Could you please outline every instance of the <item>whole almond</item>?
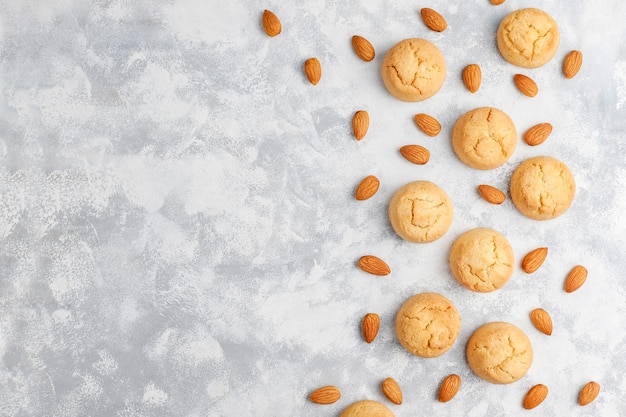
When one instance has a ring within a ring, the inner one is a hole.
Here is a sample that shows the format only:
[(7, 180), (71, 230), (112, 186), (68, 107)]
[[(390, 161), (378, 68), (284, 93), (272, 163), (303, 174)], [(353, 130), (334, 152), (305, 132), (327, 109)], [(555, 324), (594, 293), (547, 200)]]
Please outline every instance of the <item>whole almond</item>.
[(382, 389), (383, 393), (389, 401), (395, 404), (400, 405), (402, 402), (403, 397), (401, 388), (396, 381), (392, 378), (386, 378), (382, 383)]
[(447, 27), (447, 23), (443, 16), (436, 11), (430, 8), (422, 8), (420, 12), (423, 20), (426, 26), (430, 29), (436, 32), (440, 32), (444, 31)]
[(523, 138), (526, 143), (531, 146), (536, 146), (544, 142), (549, 136), (552, 132), (553, 128), (550, 123), (542, 123), (533, 126), (525, 132)]
[(312, 85), (317, 85), (321, 78), (322, 74), (321, 64), (317, 58), (313, 57), (306, 60), (304, 64), (304, 71), (307, 78)]
[(426, 164), (429, 160), (430, 156), (430, 152), (425, 148), (419, 145), (407, 145), (400, 148), (400, 153), (409, 161), (415, 164), (421, 165)]
[(494, 5), (499, 5), (503, 3), (504, 3), (505, 0), (490, 0), (491, 4)]
[(599, 394), (600, 390), (600, 386), (596, 381), (591, 381), (584, 385), (579, 394), (579, 406), (585, 406), (589, 404), (595, 400)]
[(370, 120), (368, 112), (364, 110), (358, 110), (354, 115), (352, 120), (352, 124), (353, 134), (356, 140), (360, 140), (364, 138), (368, 131), (369, 127)]
[(536, 407), (544, 401), (548, 394), (548, 387), (542, 384), (537, 384), (530, 388), (525, 397), (523, 401), (523, 407), (528, 410)]
[(525, 95), (529, 97), (535, 97), (538, 93), (538, 87), (534, 80), (522, 74), (514, 74), (514, 82), (520, 92)]
[(340, 390), (335, 386), (324, 386), (312, 392), (308, 397), (311, 402), (319, 404), (331, 404), (339, 400), (341, 396)]
[(276, 36), (281, 33), (282, 29), (281, 23), (277, 16), (272, 12), (268, 10), (264, 10), (262, 17), (262, 25), (265, 32), (268, 36), (272, 37)]
[(456, 374), (450, 374), (443, 380), (440, 386), (438, 394), (438, 402), (447, 402), (451, 400), (457, 393), (460, 387), (461, 383), (461, 378)]
[(380, 183), (377, 177), (370, 175), (362, 180), (357, 187), (355, 193), (355, 198), (360, 201), (368, 199), (375, 195), (379, 188)]
[(362, 320), (361, 326), (362, 334), (364, 339), (367, 343), (371, 343), (376, 337), (378, 333), (380, 325), (380, 317), (375, 313), (367, 313)]
[(581, 265), (576, 265), (570, 272), (567, 276), (565, 281), (564, 288), (567, 293), (570, 293), (575, 291), (583, 285), (587, 278), (588, 272), (586, 268)]
[(541, 247), (531, 251), (523, 258), (522, 263), (522, 269), (528, 274), (534, 273), (542, 265), (546, 258), (548, 253), (548, 247)]
[(360, 258), (358, 262), (359, 268), (365, 272), (375, 275), (381, 276), (385, 276), (390, 274), (390, 269), (388, 265), (381, 259), (375, 256), (367, 255)]
[(581, 52), (577, 50), (571, 50), (566, 56), (563, 63), (563, 73), (566, 78), (570, 79), (577, 75), (582, 65), (583, 56)]
[(355, 34), (352, 38), (352, 45), (355, 52), (357, 56), (365, 62), (369, 62), (373, 60), (375, 56), (375, 50), (372, 44), (365, 38)]
[(481, 184), (477, 188), (480, 195), (484, 200), (492, 204), (502, 204), (506, 199), (506, 195), (502, 191), (497, 188), (490, 185)]
[(438, 135), (441, 130), (441, 126), (437, 119), (429, 115), (423, 113), (419, 113), (414, 116), (414, 120), (418, 128), (423, 131), (427, 135), (433, 137)]
[(475, 64), (471, 64), (466, 66), (463, 72), (463, 81), (468, 90), (472, 93), (475, 93), (479, 88), (481, 84), (482, 77), (482, 73), (479, 65)]
[(530, 314), (530, 318), (533, 324), (538, 330), (547, 335), (551, 335), (553, 330), (553, 326), (551, 318), (548, 312), (541, 308), (533, 309)]

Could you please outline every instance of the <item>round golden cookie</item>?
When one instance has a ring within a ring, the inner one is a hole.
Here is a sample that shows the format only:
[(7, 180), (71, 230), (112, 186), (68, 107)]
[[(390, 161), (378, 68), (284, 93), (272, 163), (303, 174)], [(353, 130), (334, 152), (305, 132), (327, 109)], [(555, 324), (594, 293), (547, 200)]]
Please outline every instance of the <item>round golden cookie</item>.
[(517, 144), (517, 133), (515, 125), (510, 117), (501, 110), (490, 107), (482, 107), (468, 111), (459, 118), (453, 127), (452, 140), (454, 150), (460, 160), (467, 165), (475, 169), (486, 170), (495, 168), (503, 164), (512, 156)]
[(559, 46), (560, 40), (559, 30), (557, 24), (552, 17), (545, 12), (535, 8), (526, 8), (512, 12), (502, 20), (497, 32), (497, 42), (498, 48), (503, 57), (510, 63), (525, 68), (534, 68), (544, 65), (554, 56)]
[(426, 40), (417, 38), (411, 38), (399, 42), (388, 51), (383, 60), (381, 68), (382, 79), (387, 89), (394, 97), (407, 102), (415, 102), (424, 100), (432, 96), (440, 90), (446, 75), (446, 63), (443, 55), (436, 45)]
[(396, 333), (399, 341), (406, 350), (418, 356), (428, 358), (439, 356), (449, 350), (458, 337), (461, 319), (457, 309), (450, 300), (437, 293), (420, 293), (409, 298), (400, 308), (396, 316)]
[(491, 322), (480, 327), (471, 336), (467, 344), (466, 354), (470, 367), (477, 376), (489, 382), (499, 384), (507, 384), (517, 381), (525, 375), (532, 364), (533, 356), (533, 350), (530, 340), (521, 329), (514, 325), (506, 322)]
[(493, 292), (506, 284), (512, 275), (514, 268), (514, 253), (512, 247), (504, 236), (495, 230), (486, 228), (477, 228), (466, 232), (457, 238), (452, 246), (449, 259), (450, 268), (457, 281), (465, 287), (475, 292)]
[(573, 175), (564, 163), (554, 158), (547, 156), (537, 156), (529, 159), (521, 163), (515, 170), (511, 178), (510, 189), (512, 201), (521, 213), (532, 219), (539, 220), (547, 220), (555, 218), (561, 215), (570, 207), (575, 195), (576, 187)]
[(395, 193), (390, 201), (388, 212), (390, 223), (397, 234), (405, 240), (416, 243), (422, 243), (431, 242), (438, 239), (446, 233), (452, 221), (453, 215), (453, 207), (448, 195), (434, 183), (427, 181), (414, 181), (403, 186)]
[(391, 410), (383, 404), (379, 402), (370, 400), (361, 400), (350, 405), (341, 413), (340, 417), (396, 417)]

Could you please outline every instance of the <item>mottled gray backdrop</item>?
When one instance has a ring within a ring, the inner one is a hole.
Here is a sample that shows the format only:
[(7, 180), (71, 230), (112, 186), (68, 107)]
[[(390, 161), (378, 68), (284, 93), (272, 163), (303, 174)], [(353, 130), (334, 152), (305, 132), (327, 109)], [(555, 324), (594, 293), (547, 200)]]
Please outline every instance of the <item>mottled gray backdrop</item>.
[[(336, 416), (352, 401), (367, 398), (386, 402), (397, 416), (520, 416), (522, 396), (531, 385), (544, 382), (551, 390), (546, 402), (528, 415), (616, 417), (626, 415), (625, 289), (626, 132), (626, 3), (619, 0), (589, 1), (508, 0), (497, 8), (487, 1), (387, 1), (121, 0), (1, 0), (0, 5), (0, 416)], [(509, 284), (492, 294), (476, 294), (462, 288), (449, 273), (446, 256), (456, 236), (474, 227), (493, 227), (509, 238), (518, 259), (534, 247), (549, 246), (548, 260), (538, 272), (529, 277), (518, 267)], [(486, 204), (475, 191), (484, 182), (507, 190), (510, 174), (521, 160), (545, 153), (568, 163), (579, 186), (572, 209), (556, 220), (540, 223), (522, 217), (509, 200), (499, 207)], [(407, 297), (421, 291), (440, 291), (457, 305), (463, 319), (460, 338), (450, 351), (437, 359), (420, 359), (405, 352), (394, 338), (393, 314)], [(491, 320), (509, 320), (524, 329), (534, 343), (535, 361), (526, 378), (510, 386), (491, 385), (473, 376), (464, 358), (464, 345), (474, 328)], [(423, 103), (399, 103), (384, 90), (378, 70), (386, 49), (406, 37), (423, 37), (437, 43), (447, 59), (448, 75), (441, 92)], [(455, 120), (465, 111), (484, 105), (499, 107), (513, 117), (520, 135), (519, 147), (507, 165), (491, 171), (475, 171), (462, 164), (451, 151), (450, 132)], [(453, 224), (444, 238), (427, 245), (408, 244), (394, 235), (385, 216), (387, 203), (396, 188), (416, 178), (434, 181), (448, 192), (456, 209)], [(535, 70), (516, 69), (501, 58), (494, 43), (498, 22), (511, 10), (534, 5), (553, 14), (561, 30), (561, 45), (553, 61)], [(390, 264), (393, 274), (382, 279), (357, 270), (355, 261), (364, 254), (377, 254)], [(453, 371), (464, 379), (459, 395), (447, 405), (435, 401), (439, 381)], [(552, 122), (555, 130), (546, 143), (532, 149), (521, 141), (522, 132), (538, 122)], [(305, 400), (314, 387), (336, 384), (344, 393), (340, 401), (326, 407)], [(381, 189), (373, 199), (358, 203), (351, 197), (359, 180), (370, 173), (380, 177)], [(589, 281), (575, 294), (562, 291), (564, 276), (578, 262), (589, 268)], [(382, 316), (381, 333), (370, 346), (359, 335), (360, 318), (369, 311)], [(578, 77), (567, 81), (561, 74), (561, 60), (571, 48), (583, 51), (584, 65)], [(463, 87), (460, 72), (468, 63), (478, 63), (483, 69), (483, 86), (474, 96)], [(416, 129), (411, 116), (421, 112), (436, 116), (444, 127), (438, 138), (427, 137)], [(532, 327), (527, 313), (538, 306), (552, 313), (555, 333), (549, 338)], [(419, 19), (420, 7), (439, 9), (450, 25), (444, 33), (430, 32)], [(377, 49), (376, 59), (368, 64), (357, 59), (349, 42), (354, 33), (367, 37)], [(369, 111), (372, 125), (366, 138), (356, 143), (349, 128), (352, 114), (361, 108)], [(409, 164), (397, 151), (411, 142), (430, 149), (431, 161), (422, 167)], [(579, 388), (592, 378), (603, 385), (599, 400), (584, 409), (575, 404)], [(405, 403), (398, 407), (384, 400), (379, 383), (390, 375), (404, 388)], [(517, 71), (532, 76), (541, 88), (534, 100), (520, 95), (511, 81)], [(260, 21), (264, 8), (272, 9), (283, 22), (283, 34), (271, 39), (262, 32)], [(324, 75), (315, 88), (303, 78), (302, 62), (313, 55), (321, 61)]]

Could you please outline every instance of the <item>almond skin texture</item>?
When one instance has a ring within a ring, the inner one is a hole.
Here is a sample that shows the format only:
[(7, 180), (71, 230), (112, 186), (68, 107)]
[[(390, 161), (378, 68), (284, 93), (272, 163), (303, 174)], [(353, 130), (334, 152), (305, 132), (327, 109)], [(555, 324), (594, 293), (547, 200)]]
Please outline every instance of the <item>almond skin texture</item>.
[(522, 74), (514, 74), (514, 82), (520, 92), (525, 95), (529, 97), (535, 97), (538, 93), (538, 87), (534, 80)]
[(277, 16), (272, 12), (268, 10), (264, 10), (262, 17), (262, 25), (265, 32), (269, 37), (274, 37), (281, 33), (282, 29), (281, 23)]
[(466, 66), (463, 72), (463, 81), (468, 90), (472, 93), (475, 93), (479, 88), (481, 84), (482, 77), (482, 73), (480, 67), (476, 64), (471, 64)]
[(536, 125), (532, 127), (527, 131), (525, 133), (523, 137), (524, 141), (530, 146), (536, 146), (546, 141), (552, 132), (553, 128), (550, 123), (542, 123)]
[(542, 384), (538, 384), (530, 388), (530, 389), (525, 396), (523, 403), (523, 407), (528, 410), (532, 409), (536, 407), (544, 401), (548, 394), (548, 387)]
[(309, 396), (309, 400), (314, 403), (321, 404), (331, 404), (339, 400), (341, 396), (341, 392), (337, 387), (333, 386), (324, 386), (312, 392)]
[(391, 271), (388, 265), (381, 259), (375, 256), (370, 255), (366, 255), (359, 259), (358, 264), (359, 268), (366, 272), (374, 275), (383, 276), (389, 275)]
[(317, 85), (321, 78), (322, 74), (321, 64), (318, 59), (313, 57), (306, 60), (304, 64), (304, 71), (307, 78), (312, 85)]
[(397, 382), (392, 378), (386, 378), (382, 384), (382, 389), (383, 393), (387, 398), (390, 401), (395, 404), (400, 405), (403, 398), (401, 389)]
[(588, 272), (586, 268), (581, 265), (576, 265), (570, 272), (566, 278), (564, 288), (567, 293), (570, 293), (575, 291), (583, 285), (587, 278)]
[(380, 318), (378, 314), (374, 313), (369, 313), (364, 316), (361, 325), (362, 334), (364, 339), (367, 343), (371, 343), (376, 337), (378, 333), (380, 325)]
[(523, 259), (522, 264), (522, 269), (528, 274), (534, 273), (542, 265), (546, 258), (548, 253), (548, 247), (542, 247), (533, 250), (526, 255)]
[(494, 187), (489, 185), (481, 184), (477, 188), (480, 195), (484, 200), (492, 204), (498, 205), (503, 203), (506, 199), (506, 195), (500, 190)]
[(570, 79), (577, 75), (582, 65), (583, 56), (581, 52), (577, 50), (571, 50), (566, 56), (563, 63), (563, 73), (566, 78)]
[(443, 16), (436, 11), (430, 8), (422, 8), (420, 12), (423, 20), (426, 26), (430, 29), (436, 32), (440, 32), (444, 31), (447, 27), (447, 23)]
[(551, 335), (553, 330), (553, 326), (551, 318), (548, 312), (541, 308), (533, 309), (530, 314), (530, 318), (533, 324), (538, 330), (547, 335)]
[(365, 137), (368, 131), (369, 127), (370, 120), (368, 112), (364, 110), (358, 110), (354, 115), (352, 120), (352, 124), (353, 134), (356, 140), (359, 141)]
[(433, 137), (437, 136), (441, 130), (441, 126), (437, 119), (429, 115), (422, 113), (414, 115), (414, 120), (418, 128), (427, 135)]
[(451, 400), (457, 393), (459, 389), (461, 384), (461, 377), (455, 374), (450, 374), (443, 380), (440, 386), (438, 394), (438, 402), (447, 402)]
[(590, 381), (582, 388), (579, 394), (579, 402), (578, 400), (580, 406), (585, 406), (589, 404), (595, 400), (599, 394), (600, 390), (600, 385), (596, 382)]
[(355, 193), (355, 198), (360, 201), (368, 199), (375, 195), (379, 188), (380, 183), (377, 177), (371, 175), (364, 178), (357, 187)]
[(365, 62), (369, 62), (373, 60), (375, 56), (375, 50), (372, 44), (368, 40), (363, 37), (356, 35), (352, 36), (352, 45), (355, 52), (358, 57)]
[(422, 165), (426, 164), (430, 157), (430, 152), (425, 148), (419, 145), (407, 145), (400, 148), (400, 153), (409, 161), (415, 164)]

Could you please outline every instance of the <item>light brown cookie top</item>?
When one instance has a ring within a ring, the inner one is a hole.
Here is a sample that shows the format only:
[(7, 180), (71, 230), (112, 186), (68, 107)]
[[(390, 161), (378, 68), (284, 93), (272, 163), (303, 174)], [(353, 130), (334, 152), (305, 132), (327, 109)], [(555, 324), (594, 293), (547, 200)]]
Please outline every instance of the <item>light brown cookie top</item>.
[(517, 133), (515, 125), (509, 116), (501, 110), (491, 107), (482, 107), (468, 111), (459, 118), (453, 127), (452, 140), (454, 151), (462, 162), (475, 169), (486, 170), (495, 168), (503, 164), (512, 156), (517, 144)]
[(361, 400), (350, 405), (341, 413), (340, 417), (396, 417), (391, 410), (383, 404), (379, 402), (370, 400)]
[(478, 292), (489, 292), (497, 290), (506, 284), (512, 275), (514, 268), (514, 255), (512, 247), (504, 236), (495, 230), (486, 228), (477, 228), (466, 232), (457, 238), (452, 246), (449, 259), (450, 268), (457, 281), (470, 290)]
[(526, 68), (535, 68), (545, 64), (554, 56), (558, 48), (560, 41), (559, 29), (553, 18), (544, 11), (534, 8), (526, 8), (512, 12), (502, 20), (497, 32), (497, 44), (501, 54), (509, 63)]
[(440, 90), (446, 75), (446, 65), (444, 57), (440, 50), (432, 43), (426, 40), (417, 38), (411, 38), (399, 42), (388, 51), (383, 60), (381, 68), (381, 73), (384, 84), (389, 92), (395, 97), (405, 102), (415, 102), (424, 100), (432, 96)]
[(453, 215), (453, 207), (448, 195), (434, 183), (427, 181), (414, 181), (403, 186), (395, 193), (390, 201), (388, 212), (390, 223), (397, 234), (405, 240), (416, 243), (427, 243), (438, 239), (446, 233), (452, 221)]
[(562, 162), (552, 157), (546, 156), (537, 156), (529, 159), (521, 163), (514, 172), (511, 178), (510, 187), (511, 199), (520, 212), (531, 219), (540, 220), (547, 220), (555, 218), (564, 213), (571, 205), (575, 196), (576, 186), (574, 178), (568, 167)]
[(477, 376), (489, 382), (500, 384), (507, 384), (517, 381), (526, 374), (533, 361), (533, 350), (530, 340), (521, 329), (514, 325), (506, 322), (490, 322), (477, 329), (468, 340), (466, 354), (470, 367)]
[(396, 316), (396, 333), (399, 341), (406, 350), (418, 356), (428, 358), (439, 356), (449, 350), (458, 337), (461, 319), (457, 309), (450, 300), (437, 293), (420, 293), (409, 298), (400, 308)]

